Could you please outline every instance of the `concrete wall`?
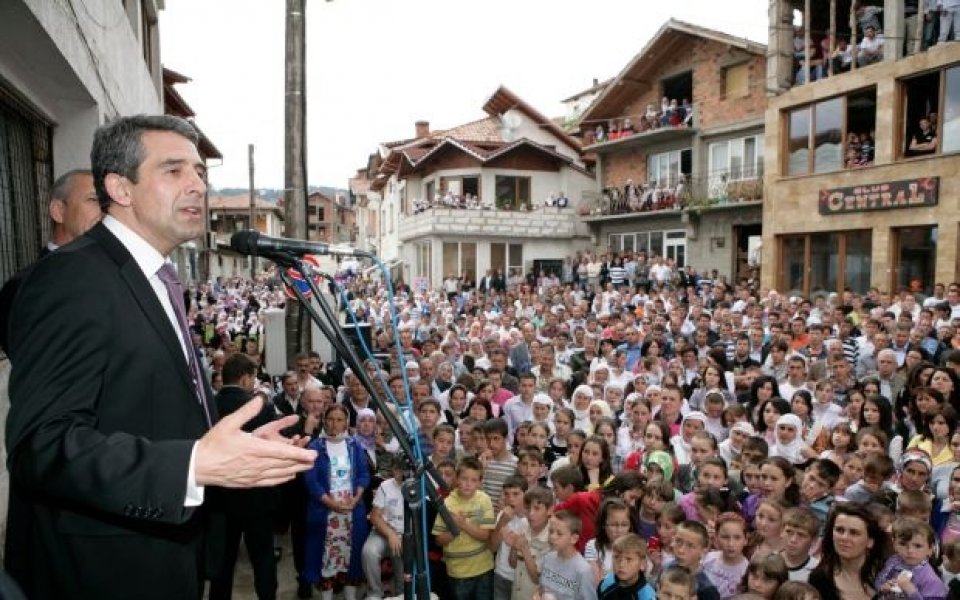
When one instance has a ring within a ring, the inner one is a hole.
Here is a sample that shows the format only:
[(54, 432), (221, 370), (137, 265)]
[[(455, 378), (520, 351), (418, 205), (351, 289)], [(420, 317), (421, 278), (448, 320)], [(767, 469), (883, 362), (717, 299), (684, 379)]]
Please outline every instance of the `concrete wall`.
[[(777, 287), (779, 280), (778, 237), (785, 234), (864, 229), (872, 229), (871, 285), (889, 290), (893, 282), (893, 257), (892, 228), (939, 224), (936, 267), (936, 283), (948, 283), (958, 278), (958, 238), (960, 174), (957, 154), (910, 158), (898, 158), (903, 140), (899, 78), (960, 62), (960, 45), (942, 44), (915, 56), (892, 62), (884, 62), (814, 83), (797, 87), (771, 100), (766, 114), (764, 220), (761, 279), (764, 286)], [(811, 175), (783, 176), (781, 131), (785, 136), (784, 111), (863, 88), (876, 85), (877, 97), (875, 164), (870, 167)], [(836, 215), (820, 215), (818, 209), (819, 190), (934, 176), (939, 177), (939, 205)]]
[(552, 208), (542, 207), (529, 211), (477, 210), (438, 208), (430, 209), (419, 214), (405, 217), (400, 224), (400, 238), (405, 245), (425, 236), (435, 235), (491, 236), (509, 238), (530, 238), (563, 239), (577, 237), (588, 238), (587, 229), (571, 208)]
[[(0, 56), (0, 75), (43, 115), (55, 125), (53, 154), (55, 175), (73, 168), (88, 167), (90, 146), (94, 130), (107, 118), (122, 114), (157, 113), (163, 109), (158, 83), (144, 61), (139, 28), (132, 27), (127, 14), (117, 0), (84, 0), (85, 10), (70, 11), (67, 4), (45, 0), (8, 0), (0, 3), (0, 38), (5, 42)], [(95, 24), (94, 18), (101, 24), (116, 24), (108, 28)], [(159, 59), (153, 67), (159, 77)]]

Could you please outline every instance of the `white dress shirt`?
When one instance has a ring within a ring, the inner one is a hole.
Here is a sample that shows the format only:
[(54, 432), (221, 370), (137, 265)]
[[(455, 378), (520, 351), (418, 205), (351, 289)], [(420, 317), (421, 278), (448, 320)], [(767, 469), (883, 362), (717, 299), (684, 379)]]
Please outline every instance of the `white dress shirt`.
[[(192, 340), (184, 340), (175, 311), (164, 284), (158, 276), (158, 271), (167, 260), (145, 240), (128, 227), (108, 214), (102, 221), (104, 225), (123, 245), (129, 252), (148, 280), (181, 344), (185, 360), (189, 362), (189, 354), (192, 350)], [(196, 485), (195, 468), (197, 444), (193, 444), (188, 470), (188, 476), (184, 506), (189, 507), (202, 505), (204, 498), (204, 487)]]

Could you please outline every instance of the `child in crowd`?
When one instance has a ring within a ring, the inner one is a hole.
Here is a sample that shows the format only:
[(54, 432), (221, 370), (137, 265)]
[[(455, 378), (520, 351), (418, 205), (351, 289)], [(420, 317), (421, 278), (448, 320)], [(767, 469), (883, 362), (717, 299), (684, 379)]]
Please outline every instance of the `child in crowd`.
[(567, 453), (567, 437), (572, 430), (575, 419), (573, 411), (568, 408), (560, 408), (555, 411), (553, 422), (553, 433), (548, 440), (548, 446), (552, 452), (556, 457), (564, 457)]
[(943, 562), (941, 566), (942, 579), (948, 590), (950, 597), (957, 597), (956, 594), (960, 593), (960, 539), (955, 539), (951, 541), (942, 543), (942, 554)]
[(743, 553), (747, 541), (746, 532), (746, 522), (738, 513), (728, 512), (720, 515), (715, 522), (715, 545), (718, 549), (708, 553), (703, 562), (703, 569), (724, 600), (735, 596), (746, 573), (749, 562), (745, 557)]
[(496, 519), (496, 523), (488, 541), (489, 550), (496, 552), (494, 574), (493, 599), (498, 600), (509, 600), (512, 592), (515, 566), (511, 566), (509, 561), (510, 549), (508, 542), (512, 535), (519, 531), (524, 515), (524, 495), (528, 488), (528, 482), (521, 475), (512, 475), (505, 480), (502, 489), (501, 501), (503, 506)]
[(691, 450), (691, 443), (693, 438), (696, 433), (705, 430), (707, 423), (707, 418), (705, 414), (699, 411), (692, 411), (683, 416), (679, 431), (679, 433), (671, 437), (670, 443), (673, 448), (675, 456), (679, 465), (685, 465), (690, 463), (692, 459)]
[(440, 423), (434, 428), (432, 436), (433, 450), (429, 459), (436, 465), (445, 460), (455, 458), (454, 450), (456, 431), (451, 425), (444, 423)]
[(457, 429), (455, 451), (458, 460), (466, 456), (471, 456), (475, 457), (478, 455), (476, 441), (474, 434), (474, 429), (479, 423), (473, 418), (468, 416), (460, 420)]
[(517, 425), (517, 427), (514, 433), (514, 443), (511, 451), (515, 453), (519, 450), (528, 446), (529, 444), (527, 437), (531, 426), (534, 423), (531, 421), (523, 421)]
[(639, 536), (634, 533), (627, 533), (612, 543), (613, 565), (613, 571), (602, 579), (597, 590), (598, 600), (656, 600), (657, 597), (652, 587), (648, 584), (644, 574), (644, 566), (646, 562), (646, 542)]
[(649, 540), (649, 556), (651, 564), (651, 580), (655, 579), (665, 565), (670, 565), (675, 559), (673, 551), (673, 544), (678, 526), (687, 520), (681, 508), (671, 501), (664, 506), (657, 519), (657, 535)]
[(494, 512), (493, 505), (488, 495), (479, 489), (483, 471), (480, 462), (472, 458), (463, 458), (456, 468), (456, 487), (443, 502), (461, 530), (455, 538), (450, 532), (441, 518), (435, 520), (432, 532), (444, 550), (444, 557), (452, 595), (455, 600), (469, 600), (492, 597), (494, 560), (493, 555), (487, 546), (491, 531), (494, 527)]
[(722, 512), (737, 509), (736, 504), (729, 499), (729, 491), (724, 487), (727, 482), (727, 472), (726, 465), (720, 458), (714, 457), (707, 460), (698, 470), (698, 482), (695, 491), (687, 493), (676, 502), (683, 510), (688, 519), (700, 521), (706, 523), (712, 522)]
[(508, 425), (502, 418), (488, 419), (483, 425), (484, 435), (486, 441), (487, 451), (480, 457), (484, 467), (483, 484), (483, 491), (490, 497), (495, 509), (499, 509), (503, 483), (506, 479), (516, 471), (517, 457), (510, 452), (507, 447), (507, 441)]
[(535, 422), (530, 426), (528, 434), (528, 445), (524, 448), (535, 448), (540, 452), (545, 464), (551, 464), (557, 458), (552, 453), (548, 445), (548, 440), (550, 435), (550, 431), (546, 424)]
[(866, 455), (886, 455), (889, 441), (887, 434), (876, 427), (868, 426), (858, 430), (856, 437), (856, 443), (858, 450)]
[[(542, 593), (551, 593), (558, 600), (597, 600), (597, 588), (592, 569), (577, 549), (577, 543), (581, 532), (582, 524), (580, 517), (571, 512), (562, 510), (551, 516), (549, 524), (549, 539), (551, 550), (543, 557), (540, 572), (540, 586)], [(481, 599), (486, 596), (476, 595), (473, 600)]]
[(723, 413), (725, 404), (725, 400), (722, 393), (718, 391), (714, 391), (706, 394), (704, 401), (703, 411), (706, 416), (706, 431), (712, 434), (716, 440), (723, 440), (727, 438), (728, 430), (723, 423)]
[(610, 449), (606, 441), (598, 435), (592, 435), (585, 441), (580, 454), (580, 470), (588, 491), (601, 488), (613, 475), (613, 469), (611, 460)]
[(677, 526), (676, 533), (673, 540), (673, 549), (675, 556), (675, 564), (696, 574), (696, 596), (698, 600), (720, 600), (720, 594), (701, 567), (701, 563), (710, 545), (710, 537), (706, 527), (701, 523), (693, 521), (684, 521)]
[(748, 553), (751, 559), (781, 552), (784, 546), (784, 541), (782, 535), (783, 518), (786, 511), (790, 506), (780, 497), (770, 497), (761, 501), (757, 511), (754, 535), (750, 545), (751, 549)]
[(402, 461), (391, 456), (381, 458), (382, 467), (390, 470), (393, 476), (383, 481), (375, 493), (369, 518), (372, 529), (362, 548), (361, 557), (363, 569), (367, 584), (367, 596), (377, 598), (385, 597), (381, 572), (381, 560), (390, 557), (393, 567), (393, 594), (399, 594), (402, 590), (402, 538), (404, 531), (404, 503), (401, 487), (404, 471)]
[(598, 514), (595, 526), (596, 537), (586, 543), (583, 555), (593, 570), (597, 583), (613, 572), (613, 563), (612, 544), (618, 538), (637, 529), (635, 513), (619, 498), (610, 498), (603, 501)]
[(419, 442), (424, 456), (431, 456), (433, 453), (433, 433), (439, 422), (441, 411), (441, 407), (439, 402), (431, 398), (423, 399), (417, 409), (417, 419), (420, 425), (418, 432)]
[(697, 580), (691, 572), (682, 567), (677, 566), (666, 569), (660, 578), (657, 588), (657, 596), (658, 600), (693, 600), (697, 598), (696, 587)]
[(868, 502), (873, 495), (889, 485), (888, 480), (894, 475), (895, 471), (893, 460), (884, 454), (873, 453), (867, 456), (864, 462), (862, 479), (849, 487), (844, 493), (844, 498), (849, 501), (864, 503)]
[[(687, 493), (693, 490), (699, 478), (699, 472), (708, 459), (717, 458), (717, 442), (713, 434), (706, 431), (699, 431), (692, 436), (689, 446), (690, 463), (681, 465), (677, 472), (677, 487), (681, 493)], [(727, 483), (725, 478), (717, 487), (721, 487)]]
[(783, 526), (783, 548), (780, 554), (784, 561), (791, 581), (807, 582), (811, 572), (819, 563), (819, 559), (812, 555), (811, 550), (824, 523), (818, 517), (813, 511), (807, 508), (791, 508), (784, 513)]
[(933, 530), (927, 523), (914, 519), (898, 519), (894, 524), (892, 532), (895, 554), (888, 559), (876, 577), (874, 588), (881, 593), (902, 593), (910, 600), (945, 598), (947, 593), (945, 585), (929, 562), (933, 552), (935, 538)]
[(805, 582), (787, 581), (781, 585), (774, 596), (774, 600), (821, 600), (821, 596), (818, 590), (811, 585)]
[(855, 434), (853, 428), (853, 422), (847, 419), (843, 419), (838, 421), (830, 433), (827, 449), (822, 452), (819, 457), (833, 461), (838, 467), (842, 467), (846, 457), (850, 454), (857, 451), (855, 440)]
[(826, 522), (827, 514), (834, 501), (833, 490), (840, 476), (840, 468), (831, 460), (822, 458), (813, 462), (804, 473), (800, 489), (801, 503), (811, 509), (822, 525)]
[(845, 501), (844, 495), (846, 490), (863, 478), (864, 470), (864, 456), (859, 451), (846, 456), (843, 461), (841, 475), (834, 489), (834, 495), (838, 500)]
[(525, 480), (529, 489), (537, 485), (546, 486), (545, 470), (544, 459), (539, 449), (531, 446), (518, 452), (518, 458), (517, 471)]
[(761, 558), (752, 559), (748, 568), (743, 587), (745, 592), (755, 594), (767, 600), (773, 600), (778, 588), (788, 580), (788, 571), (783, 559), (775, 553)]
[(718, 449), (720, 457), (724, 459), (728, 466), (741, 465), (741, 455), (744, 443), (748, 439), (756, 434), (751, 424), (745, 421), (741, 421), (733, 424), (729, 429), (729, 434), (727, 438), (719, 444)]
[(645, 540), (657, 535), (657, 518), (666, 503), (674, 500), (674, 490), (670, 482), (661, 481), (648, 481), (644, 487), (640, 501), (640, 507), (638, 519), (638, 532)]
[(543, 558), (550, 549), (548, 523), (554, 499), (550, 491), (542, 487), (535, 487), (527, 491), (522, 498), (526, 516), (521, 522), (516, 533), (508, 531), (505, 535), (505, 539), (510, 546), (509, 562), (515, 568), (511, 596), (511, 600), (529, 600), (537, 589), (539, 578), (539, 566)]

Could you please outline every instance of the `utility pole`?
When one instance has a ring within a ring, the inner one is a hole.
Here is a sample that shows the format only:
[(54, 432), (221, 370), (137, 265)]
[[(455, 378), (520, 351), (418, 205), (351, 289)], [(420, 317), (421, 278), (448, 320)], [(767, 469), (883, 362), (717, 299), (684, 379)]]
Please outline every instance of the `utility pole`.
[[(306, 0), (286, 0), (285, 83), (285, 199), (284, 213), (286, 238), (307, 239), (307, 209), (306, 136), (305, 29), (305, 12)], [(311, 328), (305, 313), (296, 301), (289, 300), (286, 304), (287, 358), (290, 365), (298, 353), (308, 350)]]
[[(254, 144), (248, 144), (249, 185), (249, 228), (256, 231), (255, 210), (255, 198), (254, 175), (255, 171), (254, 164)], [(255, 279), (257, 267), (257, 260), (255, 256), (250, 256), (250, 276), (251, 280)]]

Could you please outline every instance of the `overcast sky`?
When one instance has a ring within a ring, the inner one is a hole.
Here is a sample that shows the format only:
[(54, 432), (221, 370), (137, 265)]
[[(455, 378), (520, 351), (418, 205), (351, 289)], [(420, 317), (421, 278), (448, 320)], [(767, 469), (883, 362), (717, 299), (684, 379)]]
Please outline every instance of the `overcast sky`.
[[(766, 43), (768, 0), (482, 0), (307, 0), (308, 183), (343, 187), (379, 142), (412, 137), (415, 120), (429, 120), (432, 129), (447, 128), (485, 116), (481, 106), (501, 83), (548, 116), (562, 115), (560, 100), (590, 86), (593, 78), (603, 79), (616, 75), (669, 17)], [(197, 114), (197, 122), (224, 155), (223, 163), (209, 171), (215, 187), (247, 187), (247, 144), (255, 143), (257, 187), (283, 188), (284, 66), (285, 0), (166, 0), (166, 9), (160, 13), (162, 63), (194, 80), (177, 88)]]

